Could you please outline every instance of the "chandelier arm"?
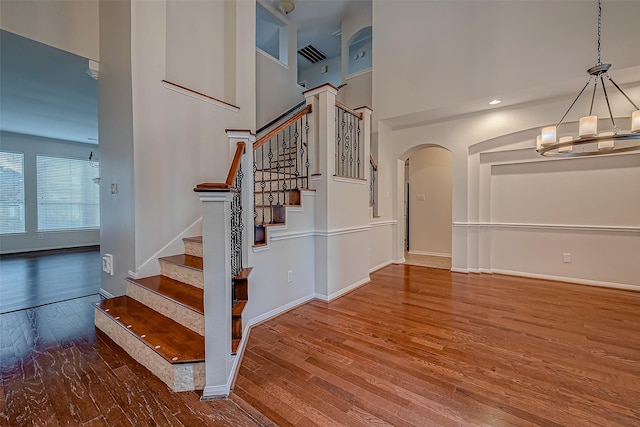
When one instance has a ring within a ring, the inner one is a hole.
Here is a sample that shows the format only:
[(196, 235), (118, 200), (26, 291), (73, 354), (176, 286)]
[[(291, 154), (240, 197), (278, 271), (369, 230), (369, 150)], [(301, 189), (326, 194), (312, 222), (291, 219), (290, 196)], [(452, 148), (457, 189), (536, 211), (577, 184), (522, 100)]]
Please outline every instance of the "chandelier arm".
[(594, 81), (594, 87), (590, 106), (589, 115), (590, 117), (592, 114), (593, 106), (597, 89), (597, 85), (598, 79), (597, 76)]
[(628, 96), (616, 83), (607, 73), (606, 76), (608, 79), (616, 88), (631, 104), (636, 110), (640, 110), (640, 109)]
[(583, 87), (577, 96), (571, 104), (558, 123), (556, 124), (556, 128), (561, 124), (562, 124), (564, 120), (584, 91), (587, 87), (591, 81), (591, 77)]
[(604, 83), (602, 75), (600, 75), (600, 79), (602, 84), (602, 87), (605, 98), (609, 113), (612, 124), (613, 129), (617, 134), (615, 121), (611, 110), (610, 104), (607, 93)]

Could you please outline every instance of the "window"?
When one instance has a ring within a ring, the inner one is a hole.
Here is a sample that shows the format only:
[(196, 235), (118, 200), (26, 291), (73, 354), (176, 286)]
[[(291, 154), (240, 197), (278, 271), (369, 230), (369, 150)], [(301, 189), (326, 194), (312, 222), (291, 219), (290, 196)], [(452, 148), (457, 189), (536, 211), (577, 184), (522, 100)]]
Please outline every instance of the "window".
[(0, 152), (0, 234), (19, 233), (25, 232), (25, 214), (24, 191), (24, 175), (23, 171), (24, 155), (20, 153)]
[(98, 228), (100, 224), (99, 211), (99, 186), (92, 181), (98, 176), (98, 169), (90, 166), (89, 161), (74, 159), (43, 156), (36, 156), (37, 174), (37, 196), (38, 230), (51, 230), (89, 228)]
[(260, 4), (256, 3), (256, 44), (257, 48), (285, 65), (288, 63), (288, 36), (286, 26), (270, 13), (270, 12), (263, 8)]

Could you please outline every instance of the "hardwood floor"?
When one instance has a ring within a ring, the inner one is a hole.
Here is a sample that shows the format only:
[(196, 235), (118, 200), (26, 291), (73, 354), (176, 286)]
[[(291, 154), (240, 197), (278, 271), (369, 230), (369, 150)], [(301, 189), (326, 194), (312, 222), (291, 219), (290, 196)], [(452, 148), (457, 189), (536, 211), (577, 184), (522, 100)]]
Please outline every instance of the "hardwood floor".
[(0, 256), (0, 313), (8, 312), (99, 293), (100, 287), (101, 262), (99, 249), (96, 247), (82, 248), (7, 255)]
[(497, 275), (470, 275), (407, 265), (392, 265), (371, 275), (372, 282), (329, 304), (314, 301), (253, 328), (233, 392), (279, 425), (345, 425), (442, 426), (455, 425), (640, 426), (640, 293)]
[(60, 425), (87, 426), (171, 426), (340, 425), (447, 426), (451, 425), (640, 426), (640, 293), (497, 275), (469, 275), (409, 265), (391, 265), (371, 275), (372, 282), (331, 303), (315, 301), (299, 307), (252, 329), (234, 390), (229, 400), (199, 402), (197, 392), (174, 393), (93, 326), (93, 296), (0, 315), (0, 426), (37, 426)]
[(199, 394), (192, 392), (172, 393), (164, 383), (135, 361), (105, 335), (93, 327), (93, 302), (100, 300), (97, 295), (0, 315), (0, 426), (187, 426), (255, 426), (260, 424), (230, 400), (199, 402)]

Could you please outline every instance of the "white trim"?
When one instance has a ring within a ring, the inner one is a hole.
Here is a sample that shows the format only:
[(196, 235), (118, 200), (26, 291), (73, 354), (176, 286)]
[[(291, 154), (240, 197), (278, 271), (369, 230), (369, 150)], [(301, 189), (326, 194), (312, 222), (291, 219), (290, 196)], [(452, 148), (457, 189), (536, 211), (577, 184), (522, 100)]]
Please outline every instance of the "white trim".
[(367, 179), (352, 177), (346, 177), (337, 175), (333, 175), (333, 180), (336, 182), (340, 182), (353, 184), (362, 185), (367, 185), (368, 183)]
[(210, 400), (214, 400), (228, 397), (230, 393), (230, 389), (228, 383), (224, 385), (212, 386), (205, 386), (203, 393), (200, 399), (202, 401)]
[(100, 288), (99, 293), (99, 294), (105, 298), (110, 299), (110, 298), (114, 298), (115, 296), (109, 292), (102, 288)]
[(170, 82), (163, 81), (162, 83), (165, 88), (175, 92), (198, 100), (236, 113), (240, 111), (239, 107), (205, 96), (199, 94), (182, 88), (175, 85)]
[[(129, 270), (128, 273), (131, 277), (136, 278), (139, 276), (140, 271), (144, 269), (149, 263), (153, 262), (157, 263), (157, 259), (162, 256), (165, 251), (170, 247), (180, 240), (184, 238), (186, 234), (190, 234), (190, 231), (200, 223), (202, 222), (202, 217), (200, 217), (194, 221), (194, 222), (181, 232), (177, 236), (171, 240), (142, 264), (135, 269), (137, 270), (133, 271)], [(147, 275), (148, 271), (143, 274)], [(156, 268), (159, 269), (159, 264)]]
[(315, 297), (325, 302), (330, 302), (344, 295), (345, 294), (350, 292), (361, 286), (362, 286), (371, 282), (370, 277), (365, 278), (329, 295), (319, 294), (315, 293)]
[(369, 269), (369, 273), (372, 273), (385, 267), (394, 263), (391, 259)]
[(522, 223), (510, 223), (488, 222), (453, 222), (453, 227), (459, 227), (480, 228), (484, 227), (493, 228), (530, 229), (541, 229), (567, 231), (593, 231), (616, 232), (632, 232), (636, 233), (640, 232), (640, 227), (636, 226), (617, 226), (595, 225), (554, 224)]
[(450, 270), (450, 271), (460, 273), (469, 273), (469, 271), (465, 268), (452, 267)]
[(199, 193), (199, 197), (201, 202), (231, 202), (233, 198), (234, 193), (230, 191), (203, 191)]
[(323, 176), (322, 174), (314, 174), (312, 175), (311, 176), (311, 180), (314, 181), (321, 181)]
[(269, 240), (274, 242), (277, 241), (293, 239), (307, 237), (311, 237), (315, 235), (314, 231), (313, 230), (309, 230), (307, 231), (300, 231), (296, 232), (284, 233), (277, 235), (270, 236)]
[(398, 221), (396, 220), (388, 220), (382, 221), (370, 221), (370, 224), (369, 222), (370, 227), (379, 227), (393, 225), (397, 225)]
[(286, 69), (289, 70), (289, 66), (278, 59), (266, 52), (256, 46), (256, 52), (261, 54)]
[(401, 264), (405, 263), (406, 259), (403, 257), (397, 260), (391, 262), (397, 264)]
[(346, 75), (345, 77), (345, 81), (350, 79), (358, 77), (372, 72), (372, 67), (369, 68), (349, 75)]
[[(22, 249), (5, 251), (1, 251), (0, 255), (18, 254), (22, 253), (33, 252), (46, 251), (62, 249), (66, 249), (81, 248), (95, 246), (100, 246), (100, 242), (92, 243), (74, 244), (59, 246), (44, 247), (40, 247), (28, 249)], [(1, 238), (8, 235), (2, 235)]]
[(636, 291), (640, 292), (640, 285), (633, 285), (610, 282), (598, 281), (586, 279), (567, 277), (549, 275), (515, 271), (496, 269), (491, 269), (492, 273), (531, 278), (548, 280), (593, 286)]
[(442, 253), (423, 251), (414, 251), (410, 250), (408, 254), (417, 255), (431, 256), (438, 257), (442, 257), (451, 258), (451, 254), (449, 253)]
[(314, 235), (322, 237), (331, 237), (339, 235), (355, 233), (369, 231), (371, 227), (369, 224), (365, 226), (353, 227), (348, 227), (339, 229), (327, 230), (315, 230)]

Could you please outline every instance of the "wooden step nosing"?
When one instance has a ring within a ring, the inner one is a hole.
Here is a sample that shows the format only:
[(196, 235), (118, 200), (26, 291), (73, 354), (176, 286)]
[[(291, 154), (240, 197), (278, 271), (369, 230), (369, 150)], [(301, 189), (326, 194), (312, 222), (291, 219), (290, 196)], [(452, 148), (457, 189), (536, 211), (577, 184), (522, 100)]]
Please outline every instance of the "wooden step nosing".
[(201, 269), (183, 264), (184, 263), (177, 262), (163, 258), (158, 258), (159, 262), (163, 262), (176, 266), (181, 267), (192, 270), (198, 272), (203, 272), (203, 269)]
[[(141, 284), (136, 281), (136, 279), (129, 277), (124, 278), (130, 283), (139, 287), (147, 291), (155, 294), (169, 301), (181, 306), (194, 312), (197, 314), (204, 315), (204, 312), (197, 309), (196, 308), (175, 299), (155, 290)], [(194, 286), (172, 279), (186, 286)]]
[[(111, 314), (103, 309), (99, 305), (99, 301), (92, 304), (96, 309), (100, 311), (106, 316), (114, 322), (121, 328), (128, 332), (132, 336), (136, 338), (139, 342), (143, 344), (150, 349), (156, 354), (171, 365), (192, 364), (204, 362), (205, 360), (204, 358), (200, 359), (189, 359), (173, 361), (161, 353), (153, 346), (135, 333), (123, 323), (119, 319), (115, 319)], [(178, 326), (183, 327), (184, 326), (174, 321)]]

